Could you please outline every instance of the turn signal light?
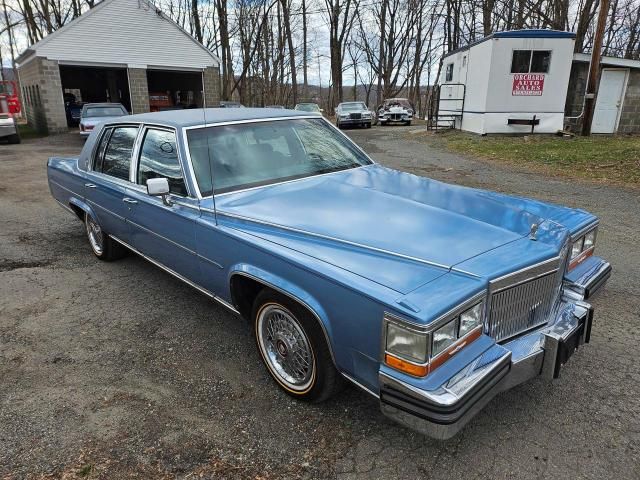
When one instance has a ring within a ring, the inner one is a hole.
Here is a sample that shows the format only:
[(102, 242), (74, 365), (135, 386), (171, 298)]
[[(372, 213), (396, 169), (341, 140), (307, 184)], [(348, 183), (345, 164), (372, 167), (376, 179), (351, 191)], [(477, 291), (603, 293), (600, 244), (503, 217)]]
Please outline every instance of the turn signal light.
[(385, 363), (390, 366), (398, 370), (411, 375), (421, 377), (426, 376), (428, 372), (428, 365), (417, 365), (403, 360), (387, 353), (385, 356)]

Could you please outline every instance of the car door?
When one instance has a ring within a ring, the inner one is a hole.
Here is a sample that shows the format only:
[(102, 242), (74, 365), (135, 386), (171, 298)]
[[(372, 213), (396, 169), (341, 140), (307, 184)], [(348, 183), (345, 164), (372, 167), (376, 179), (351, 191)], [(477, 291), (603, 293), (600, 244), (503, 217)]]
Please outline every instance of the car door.
[[(131, 245), (139, 251), (162, 265), (194, 282), (199, 283), (199, 274), (194, 235), (195, 221), (199, 215), (198, 200), (194, 197), (190, 197), (180, 160), (176, 140), (176, 133), (174, 129), (151, 126), (146, 126), (143, 131), (134, 163), (136, 168), (135, 177), (136, 184), (127, 190), (127, 196), (137, 202), (130, 218), (131, 234)], [(166, 202), (161, 198), (148, 195), (146, 188), (146, 181), (153, 178), (168, 178), (170, 193)]]
[(105, 128), (102, 133), (96, 149), (91, 167), (87, 173), (87, 180), (85, 184), (85, 198), (91, 206), (103, 230), (110, 235), (125, 242), (129, 242), (129, 227), (126, 220), (134, 207), (133, 201), (126, 196), (126, 189), (130, 182), (130, 177), (133, 149), (139, 129), (138, 125), (116, 125)]

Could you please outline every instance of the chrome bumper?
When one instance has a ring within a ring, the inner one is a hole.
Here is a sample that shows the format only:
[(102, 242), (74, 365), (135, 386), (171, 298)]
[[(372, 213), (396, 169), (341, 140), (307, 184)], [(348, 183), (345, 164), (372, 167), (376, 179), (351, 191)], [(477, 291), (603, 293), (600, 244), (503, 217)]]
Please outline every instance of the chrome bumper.
[[(607, 281), (611, 271), (610, 264), (594, 257), (594, 264), (585, 269), (598, 271), (597, 275), (589, 275), (586, 284), (566, 283), (563, 299), (554, 310), (553, 317), (545, 326), (503, 344), (494, 344), (460, 371), (434, 390), (424, 390), (394, 377), (387, 371), (379, 371), (380, 403), (382, 412), (392, 419), (410, 428), (434, 438), (447, 439), (455, 435), (497, 394), (539, 375), (550, 380), (559, 377), (562, 367), (579, 346), (589, 342), (593, 318), (593, 308), (582, 300), (577, 292), (581, 287), (583, 292), (591, 295)], [(595, 269), (595, 263), (606, 264)]]

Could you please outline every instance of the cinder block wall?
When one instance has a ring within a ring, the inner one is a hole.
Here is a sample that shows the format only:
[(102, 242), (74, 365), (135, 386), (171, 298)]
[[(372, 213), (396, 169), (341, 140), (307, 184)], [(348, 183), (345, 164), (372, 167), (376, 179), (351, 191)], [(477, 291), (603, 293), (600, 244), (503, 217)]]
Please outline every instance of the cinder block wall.
[(21, 65), (18, 70), (24, 105), (27, 121), (30, 126), (41, 133), (58, 133), (67, 131), (67, 123), (59, 68), (57, 62), (41, 58), (34, 58), (25, 64)]
[(630, 69), (629, 77), (618, 129), (618, 133), (640, 133), (640, 69)]
[(143, 68), (128, 68), (129, 88), (130, 90), (132, 114), (145, 113), (150, 111), (149, 94), (147, 76), (147, 70)]
[(203, 84), (205, 101), (205, 107), (215, 107), (219, 106), (220, 98), (220, 71), (219, 67), (207, 67), (204, 72), (203, 76), (204, 86)]

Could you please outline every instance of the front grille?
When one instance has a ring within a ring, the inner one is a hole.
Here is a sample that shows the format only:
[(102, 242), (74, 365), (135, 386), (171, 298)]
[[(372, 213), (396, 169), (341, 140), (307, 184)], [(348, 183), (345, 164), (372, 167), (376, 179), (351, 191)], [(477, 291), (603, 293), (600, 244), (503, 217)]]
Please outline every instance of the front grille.
[(362, 115), (361, 113), (350, 113), (350, 119), (358, 120), (361, 119)]
[(510, 277), (500, 279), (491, 284), (499, 286), (490, 293), (489, 306), (490, 310), (487, 323), (487, 333), (499, 342), (515, 336), (545, 324), (548, 320), (551, 313), (560, 295), (567, 250), (566, 246), (562, 251), (559, 258), (526, 271), (517, 272), (513, 276), (514, 284), (508, 285)]
[(395, 114), (391, 114), (390, 116), (392, 120), (401, 120), (402, 118), (402, 114), (394, 113)]

